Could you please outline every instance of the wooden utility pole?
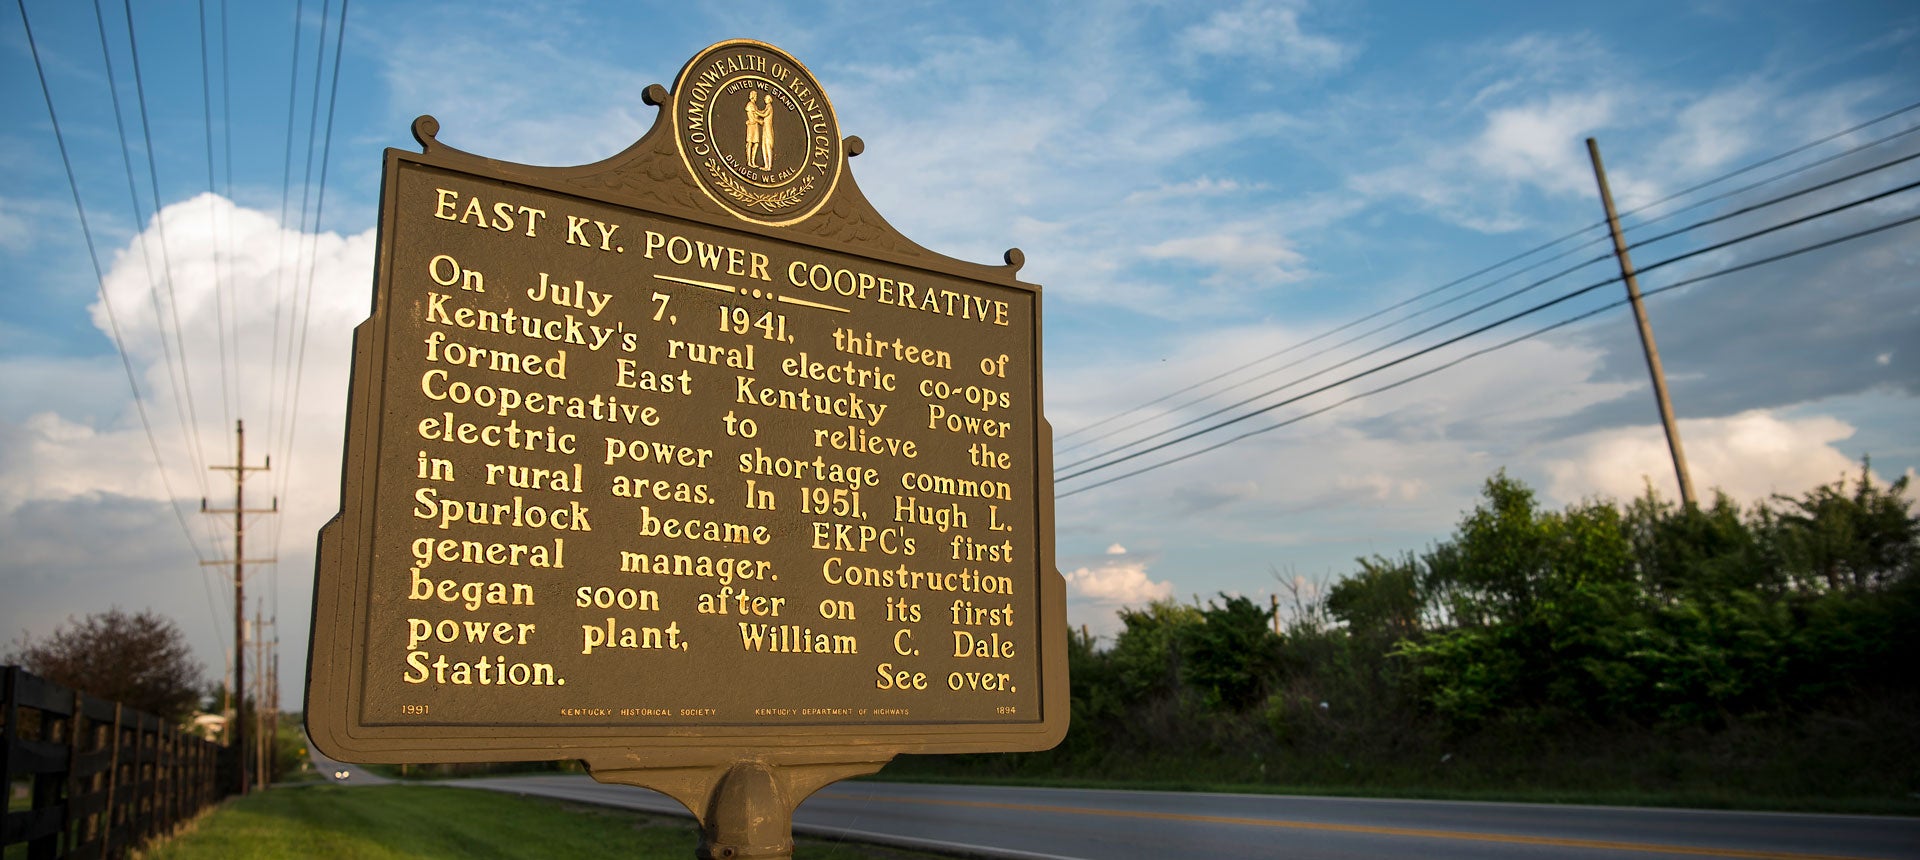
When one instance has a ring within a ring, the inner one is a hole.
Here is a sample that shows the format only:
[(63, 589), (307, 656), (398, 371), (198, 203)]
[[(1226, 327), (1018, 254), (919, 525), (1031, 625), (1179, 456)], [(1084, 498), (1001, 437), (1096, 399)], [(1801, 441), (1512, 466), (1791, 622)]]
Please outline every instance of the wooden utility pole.
[(1589, 137), (1586, 142), (1610, 231), (1616, 258), (1623, 277), (1645, 355), (1679, 486), (1683, 505), (1691, 509), (1697, 504), (1681, 440), (1672, 408), (1656, 343), (1644, 308), (1635, 273), (1621, 230), (1596, 140)]
[(270, 783), (269, 759), (272, 736), (267, 730), (267, 715), (275, 706), (272, 698), (272, 675), (268, 663), (269, 644), (266, 634), (267, 624), (262, 600), (256, 596), (256, 610), (253, 623), (256, 670), (254, 724), (254, 785), (264, 787)]
[[(235, 508), (226, 510), (208, 508), (204, 498), (201, 512), (211, 514), (233, 513), (234, 517), (234, 555), (232, 560), (234, 588), (234, 625), (235, 631), (233, 688), (235, 699), (229, 742), (236, 757), (236, 790), (241, 796), (249, 792), (250, 776), (246, 759), (249, 753), (248, 734), (244, 713), (246, 697), (245, 672), (246, 634), (247, 624), (244, 611), (244, 565), (269, 563), (270, 559), (246, 559), (244, 552), (245, 515), (251, 513), (277, 513), (277, 499), (270, 509), (247, 509), (244, 505), (244, 482), (249, 472), (264, 471), (270, 468), (270, 456), (265, 465), (254, 467), (245, 465), (243, 422), (236, 420), (236, 465), (208, 467), (214, 470), (234, 471), (235, 489)], [(226, 561), (202, 562), (208, 565), (226, 565)]]

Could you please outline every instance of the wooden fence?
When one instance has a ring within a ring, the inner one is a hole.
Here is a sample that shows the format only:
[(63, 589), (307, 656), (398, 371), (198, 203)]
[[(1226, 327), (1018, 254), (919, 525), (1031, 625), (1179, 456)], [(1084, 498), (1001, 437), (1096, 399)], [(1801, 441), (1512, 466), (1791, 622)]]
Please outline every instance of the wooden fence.
[(6, 666), (0, 703), (0, 771), (4, 771), (8, 805), (0, 835), (0, 850), (15, 857), (24, 843), (26, 858), (122, 856), (153, 837), (167, 833), (221, 797), (217, 775), (220, 746), (186, 733), (165, 719), (68, 689), (12, 666)]

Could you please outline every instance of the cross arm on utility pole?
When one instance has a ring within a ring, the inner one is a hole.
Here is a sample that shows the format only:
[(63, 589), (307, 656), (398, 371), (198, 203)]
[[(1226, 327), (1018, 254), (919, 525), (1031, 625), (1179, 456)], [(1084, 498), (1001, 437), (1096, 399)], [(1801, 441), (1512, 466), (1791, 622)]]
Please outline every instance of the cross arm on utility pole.
[(236, 705), (230, 742), (235, 750), (238, 792), (243, 795), (249, 791), (249, 769), (247, 765), (247, 727), (243, 715), (246, 692), (245, 665), (244, 567), (249, 564), (271, 563), (273, 559), (257, 560), (247, 559), (244, 551), (245, 515), (252, 513), (277, 513), (277, 497), (270, 509), (248, 509), (244, 501), (244, 482), (249, 473), (270, 470), (270, 456), (262, 466), (248, 466), (245, 461), (244, 422), (236, 421), (236, 464), (209, 466), (212, 470), (233, 472), (234, 476), (235, 498), (231, 509), (209, 509), (206, 500), (202, 500), (202, 512), (210, 514), (232, 514), (235, 546), (234, 558), (230, 560), (202, 563), (206, 565), (232, 565), (234, 584), (234, 630), (235, 636), (233, 683)]

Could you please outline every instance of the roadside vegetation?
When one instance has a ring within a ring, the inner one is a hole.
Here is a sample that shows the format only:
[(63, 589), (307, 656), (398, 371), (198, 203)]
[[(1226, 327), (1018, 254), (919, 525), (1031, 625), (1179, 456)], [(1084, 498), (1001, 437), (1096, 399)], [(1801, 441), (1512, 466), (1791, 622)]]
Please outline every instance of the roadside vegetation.
[(1073, 728), (1059, 749), (1032, 755), (902, 758), (881, 776), (1403, 795), (1920, 813), (1920, 529), (1905, 480), (1877, 485), (1863, 466), (1860, 477), (1743, 509), (1723, 497), (1690, 509), (1648, 495), (1624, 503), (1597, 498), (1556, 511), (1543, 509), (1530, 489), (1502, 473), (1490, 479), (1451, 537), (1421, 553), (1369, 558), (1318, 596), (1299, 595), (1280, 615), (1241, 596), (1124, 609), (1121, 631), (1109, 646), (1077, 632), (1071, 642)]
[[(415, 785), (360, 787), (318, 785), (269, 790), (229, 801), (183, 833), (141, 852), (145, 860), (268, 860), (321, 857), (343, 860), (493, 858), (609, 857), (683, 860), (694, 855), (699, 835), (690, 820), (469, 789)], [(820, 860), (912, 860), (934, 856), (866, 846), (802, 839), (795, 855)]]

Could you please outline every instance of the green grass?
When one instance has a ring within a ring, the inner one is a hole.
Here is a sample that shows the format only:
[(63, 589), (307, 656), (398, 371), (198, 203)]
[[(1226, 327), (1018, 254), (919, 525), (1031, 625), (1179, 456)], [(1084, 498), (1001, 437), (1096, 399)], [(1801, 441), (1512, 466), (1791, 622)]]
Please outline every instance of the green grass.
[[(579, 856), (683, 859), (693, 857), (699, 836), (691, 820), (508, 795), (490, 791), (414, 785), (351, 787), (321, 785), (265, 791), (226, 803), (180, 836), (143, 852), (148, 860), (203, 860), (302, 858), (541, 858)], [(867, 846), (801, 839), (795, 857), (823, 860), (906, 860), (936, 856)]]

